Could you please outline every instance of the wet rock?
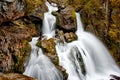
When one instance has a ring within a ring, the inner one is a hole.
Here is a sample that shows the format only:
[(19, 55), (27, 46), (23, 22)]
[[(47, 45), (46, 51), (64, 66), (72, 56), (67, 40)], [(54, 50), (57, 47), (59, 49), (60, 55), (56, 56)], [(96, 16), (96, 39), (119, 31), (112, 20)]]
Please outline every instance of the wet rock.
[(38, 80), (31, 77), (26, 76), (21, 74), (15, 73), (9, 73), (5, 74), (0, 74), (0, 80)]
[(109, 79), (112, 80), (120, 80), (120, 77), (119, 76), (111, 75), (114, 79)]
[(71, 32), (69, 31), (75, 32), (77, 28), (76, 21), (76, 16), (74, 8), (70, 6), (68, 6), (64, 9), (60, 10), (61, 11), (55, 14), (55, 15), (57, 19), (57, 24), (55, 24), (59, 27), (57, 28), (64, 30), (66, 32)]
[(45, 53), (54, 55), (55, 54), (56, 54), (55, 44), (56, 45), (53, 38), (49, 38), (51, 39), (46, 40), (48, 39), (45, 39), (38, 41), (37, 46), (42, 48), (43, 49)]
[(71, 32), (70, 33), (66, 33), (64, 34), (65, 40), (66, 42), (70, 42), (76, 40), (77, 39), (77, 35), (75, 33)]

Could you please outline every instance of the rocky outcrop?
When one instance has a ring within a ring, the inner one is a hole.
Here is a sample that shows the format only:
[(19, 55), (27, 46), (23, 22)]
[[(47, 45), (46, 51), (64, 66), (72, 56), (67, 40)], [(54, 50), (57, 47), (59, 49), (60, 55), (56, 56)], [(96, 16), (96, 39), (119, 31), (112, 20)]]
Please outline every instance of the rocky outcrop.
[(70, 42), (76, 40), (77, 40), (77, 35), (72, 32), (68, 33), (65, 33), (64, 36), (66, 42)]
[(24, 10), (25, 7), (21, 1), (17, 0), (7, 0), (5, 1), (0, 1), (0, 24), (2, 24), (4, 22), (12, 21), (19, 18), (24, 16), (25, 11)]
[(68, 6), (64, 9), (61, 9), (60, 12), (55, 12), (57, 13), (53, 12), (53, 15), (55, 15), (57, 19), (57, 24), (55, 25), (59, 26), (57, 28), (64, 30), (66, 32), (71, 32), (69, 31), (75, 32), (77, 28), (76, 21), (76, 17), (74, 8), (70, 6)]
[(38, 41), (37, 46), (42, 48), (44, 52), (46, 52), (48, 56), (50, 54), (55, 55), (56, 53), (55, 45), (56, 45), (53, 38), (49, 38), (51, 39), (46, 40), (48, 39), (45, 39)]
[(24, 69), (24, 64), (28, 57), (29, 57), (31, 49), (29, 43), (27, 42), (31, 41), (32, 37), (32, 36), (36, 36), (38, 35), (38, 31), (37, 33), (36, 29), (35, 25), (34, 25), (30, 22), (26, 24), (24, 21), (25, 20), (16, 20), (18, 21), (14, 21), (14, 22), (10, 24), (9, 22), (9, 26), (7, 25), (1, 26), (0, 29), (0, 72), (22, 72)]
[(0, 73), (0, 80), (38, 80), (33, 78), (20, 74), (16, 73), (10, 73), (4, 74)]
[(30, 54), (31, 48), (29, 44), (33, 36), (39, 36), (39, 35), (41, 31), (40, 26), (41, 28), (43, 17), (44, 17), (43, 13), (47, 11), (47, 7), (45, 5), (45, 0), (1, 0), (0, 3), (0, 72), (17, 72), (22, 73), (24, 70), (24, 64), (27, 59), (28, 59)]

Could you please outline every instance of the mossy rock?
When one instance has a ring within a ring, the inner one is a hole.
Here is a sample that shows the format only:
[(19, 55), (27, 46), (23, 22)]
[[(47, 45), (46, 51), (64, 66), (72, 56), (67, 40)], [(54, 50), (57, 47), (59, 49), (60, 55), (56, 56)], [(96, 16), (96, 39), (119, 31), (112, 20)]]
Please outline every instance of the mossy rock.
[(36, 43), (37, 46), (42, 48), (45, 53), (50, 54), (54, 54), (52, 55), (56, 54), (56, 52), (55, 45), (56, 45), (53, 38), (51, 38), (47, 40), (48, 39), (46, 39), (38, 41), (37, 45)]

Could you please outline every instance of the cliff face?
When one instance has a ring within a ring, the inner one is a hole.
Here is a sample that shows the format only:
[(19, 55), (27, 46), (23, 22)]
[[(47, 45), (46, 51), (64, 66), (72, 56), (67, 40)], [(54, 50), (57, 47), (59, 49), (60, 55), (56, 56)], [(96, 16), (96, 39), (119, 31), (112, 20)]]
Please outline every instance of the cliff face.
[(29, 43), (31, 40), (33, 36), (39, 36), (40, 32), (40, 27), (42, 24), (43, 15), (47, 10), (47, 8), (44, 3), (46, 1), (39, 0), (35, 0), (33, 3), (33, 0), (29, 1), (30, 0), (3, 0), (1, 1), (0, 2), (0, 72), (17, 72), (22, 73), (24, 70), (24, 64), (28, 59), (31, 51), (31, 47), (30, 47)]

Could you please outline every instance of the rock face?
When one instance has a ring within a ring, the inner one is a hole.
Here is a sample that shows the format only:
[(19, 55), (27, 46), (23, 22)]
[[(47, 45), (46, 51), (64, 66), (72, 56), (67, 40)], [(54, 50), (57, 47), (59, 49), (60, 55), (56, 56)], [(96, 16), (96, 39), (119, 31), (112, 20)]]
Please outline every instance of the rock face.
[(24, 65), (23, 65), (27, 58), (29, 57), (31, 49), (29, 43), (27, 42), (31, 41), (33, 35), (34, 36), (38, 34), (39, 33), (37, 33), (35, 25), (34, 25), (31, 23), (29, 23), (25, 25), (25, 23), (23, 21), (19, 20), (18, 21), (14, 21), (10, 26), (6, 26), (6, 25), (0, 27), (0, 71), (3, 72), (11, 72), (9, 71), (22, 72), (24, 69)]
[(57, 24), (58, 28), (64, 30), (65, 32), (69, 32), (67, 31), (71, 32), (69, 31), (75, 32), (77, 28), (76, 21), (76, 17), (74, 8), (70, 6), (68, 6), (64, 9), (60, 9), (60, 12), (59, 12), (55, 14), (57, 18)]
[[(25, 12), (24, 13), (24, 8), (25, 8), (22, 2), (17, 0), (13, 1), (15, 0), (6, 0), (6, 3), (5, 1), (3, 2), (0, 1), (0, 23), (1, 25), (4, 21), (5, 22), (17, 19), (20, 17), (23, 17)], [(8, 3), (11, 2), (13, 3)]]
[(16, 73), (15, 73), (10, 73), (6, 74), (0, 74), (0, 80), (38, 80), (33, 78), (20, 74)]
[(47, 11), (47, 7), (45, 5), (45, 0), (1, 0), (0, 3), (0, 72), (17, 72), (22, 73), (24, 70), (24, 64), (27, 59), (28, 59), (30, 54), (31, 48), (29, 44), (33, 36), (39, 36), (40, 32), (40, 26), (42, 25), (43, 13)]

